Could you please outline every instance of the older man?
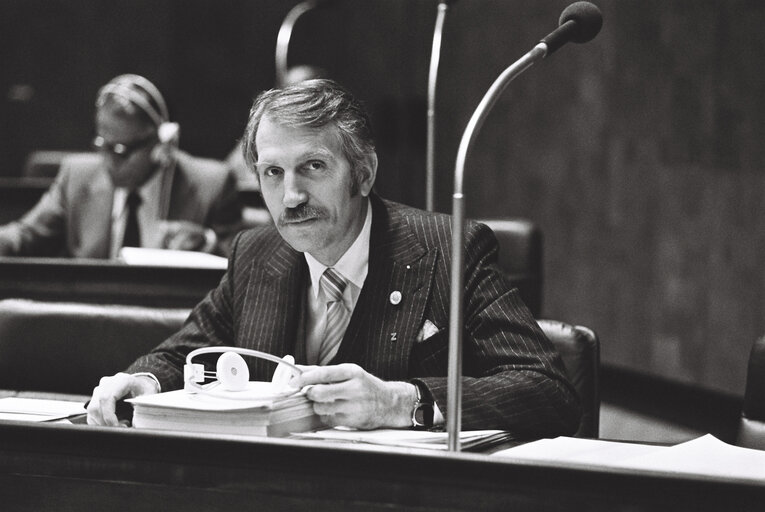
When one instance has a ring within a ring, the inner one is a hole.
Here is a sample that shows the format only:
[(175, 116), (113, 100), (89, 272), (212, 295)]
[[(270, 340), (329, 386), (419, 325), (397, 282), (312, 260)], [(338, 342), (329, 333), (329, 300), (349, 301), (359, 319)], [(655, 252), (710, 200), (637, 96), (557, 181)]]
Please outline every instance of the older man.
[(170, 122), (167, 107), (161, 94), (149, 80), (138, 75), (120, 75), (101, 88), (96, 98), (94, 153), (74, 156), (64, 161), (53, 185), (33, 209), (17, 221), (0, 227), (0, 255), (115, 258), (123, 246), (192, 250), (227, 254), (231, 239), (241, 226), (241, 208), (237, 198), (236, 179), (232, 172), (221, 162), (193, 157), (177, 149), (178, 125)]
[[(327, 424), (364, 428), (397, 427), (428, 427), (447, 416), (446, 391), (450, 248), (450, 218), (446, 215), (425, 212), (379, 198), (373, 190), (378, 165), (367, 114), (349, 92), (331, 80), (313, 80), (259, 95), (252, 109), (244, 140), (245, 158), (257, 173), (265, 202), (276, 225), (243, 232), (234, 242), (228, 270), (221, 283), (193, 311), (182, 329), (147, 355), (138, 359), (126, 372), (102, 379), (88, 407), (90, 424), (118, 424), (113, 405), (118, 398), (183, 387), (183, 358), (193, 349), (209, 345), (234, 345), (277, 354), (294, 353), (297, 362), (307, 366), (295, 384), (309, 387), (307, 395)], [(560, 357), (495, 264), (498, 248), (492, 232), (484, 225), (471, 223), (466, 231), (466, 261), (462, 425), (467, 429), (500, 428), (528, 438), (574, 433), (579, 416), (576, 394), (564, 375)], [(257, 380), (267, 380), (275, 370), (270, 362), (252, 361), (251, 370)]]

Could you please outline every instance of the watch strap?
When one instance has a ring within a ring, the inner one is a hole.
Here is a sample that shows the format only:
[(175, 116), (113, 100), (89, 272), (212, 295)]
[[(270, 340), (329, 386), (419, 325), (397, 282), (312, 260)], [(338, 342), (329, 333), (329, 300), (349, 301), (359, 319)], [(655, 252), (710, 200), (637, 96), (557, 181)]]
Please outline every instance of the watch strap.
[(415, 381), (410, 382), (415, 386), (416, 394), (416, 398), (412, 413), (412, 428), (419, 429), (427, 429), (432, 428), (434, 421), (434, 412), (433, 401), (426, 387), (422, 383)]

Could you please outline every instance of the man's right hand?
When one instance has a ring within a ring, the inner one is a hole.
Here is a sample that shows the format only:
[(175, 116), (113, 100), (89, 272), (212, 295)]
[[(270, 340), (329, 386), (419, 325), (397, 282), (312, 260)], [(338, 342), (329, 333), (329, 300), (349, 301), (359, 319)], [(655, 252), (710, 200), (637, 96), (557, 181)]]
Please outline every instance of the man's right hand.
[(124, 373), (118, 373), (114, 375), (101, 378), (98, 386), (94, 389), (93, 394), (87, 408), (87, 423), (91, 425), (120, 426), (128, 426), (127, 422), (119, 420), (116, 414), (116, 402), (121, 399), (157, 393), (158, 389), (157, 383), (150, 377), (145, 375), (135, 375)]

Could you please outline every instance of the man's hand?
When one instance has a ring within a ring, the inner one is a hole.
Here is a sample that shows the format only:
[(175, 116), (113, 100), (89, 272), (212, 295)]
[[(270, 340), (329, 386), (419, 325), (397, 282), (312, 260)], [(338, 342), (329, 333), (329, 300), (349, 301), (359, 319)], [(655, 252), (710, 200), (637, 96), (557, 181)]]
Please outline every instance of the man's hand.
[(126, 422), (120, 421), (117, 417), (115, 410), (117, 401), (126, 397), (130, 398), (147, 394), (158, 393), (157, 383), (152, 378), (145, 375), (133, 375), (125, 373), (118, 373), (113, 376), (101, 378), (98, 386), (94, 389), (93, 394), (87, 408), (87, 423), (93, 425), (120, 426), (128, 426)]
[(304, 372), (292, 383), (298, 387), (311, 386), (306, 392), (308, 397), (314, 404), (314, 412), (321, 416), (325, 423), (332, 426), (344, 426), (362, 429), (389, 428), (403, 428), (411, 426), (411, 414), (416, 398), (416, 391), (413, 384), (405, 382), (386, 382), (370, 374), (357, 365), (347, 363), (338, 365), (317, 367), (303, 367)]
[(202, 251), (207, 243), (206, 228), (201, 225), (186, 221), (163, 221), (159, 224), (163, 248), (177, 250), (198, 251)]

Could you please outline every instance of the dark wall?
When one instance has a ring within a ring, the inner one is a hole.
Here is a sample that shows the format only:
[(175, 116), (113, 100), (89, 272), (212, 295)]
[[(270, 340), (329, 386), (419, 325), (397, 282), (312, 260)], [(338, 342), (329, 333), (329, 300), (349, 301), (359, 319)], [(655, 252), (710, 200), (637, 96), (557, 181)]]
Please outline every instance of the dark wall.
[(58, 149), (86, 149), (92, 136), (93, 101), (99, 87), (118, 74), (130, 72), (146, 75), (163, 91), (174, 119), (180, 122), (182, 147), (204, 156), (223, 157), (231, 149), (243, 126), (251, 97), (255, 91), (269, 86), (273, 80), (273, 48), (279, 24), (288, 8), (279, 2), (175, 0), (131, 0), (123, 2), (105, 2), (98, 0), (10, 0), (0, 2), (0, 39), (2, 43), (2, 73), (0, 80), (5, 97), (0, 118), (0, 164), (5, 175), (18, 173), (26, 153), (33, 148)]
[[(477, 216), (512, 214), (538, 221), (545, 233), (546, 261), (545, 316), (582, 323), (596, 329), (603, 339), (603, 362), (731, 393), (742, 393), (748, 352), (755, 338), (764, 332), (765, 190), (763, 135), (765, 107), (765, 36), (760, 28), (765, 20), (765, 3), (749, 1), (599, 1), (605, 17), (604, 30), (592, 44), (566, 47), (510, 85), (488, 120), (469, 161), (468, 212)], [(440, 114), (456, 121), (439, 125), (442, 141), (450, 151), (455, 148), (472, 106), (505, 65), (531, 46), (561, 2), (485, 1), (478, 10), (466, 3), (455, 4), (446, 50)], [(448, 202), (450, 182), (444, 181), (437, 196)], [(469, 44), (477, 40), (491, 41), (492, 45)], [(441, 161), (447, 169), (453, 153)]]
[[(765, 229), (765, 185), (762, 136), (764, 129), (765, 4), (752, 0), (598, 0), (605, 19), (602, 32), (591, 44), (566, 46), (510, 84), (486, 122), (468, 161), (465, 189), (469, 216), (524, 216), (540, 224), (546, 239), (544, 316), (587, 325), (602, 335), (604, 363), (726, 392), (741, 394), (749, 346), (765, 329)], [(280, 21), (296, 1), (258, 0), (153, 0), (118, 2), (95, 0), (5, 0), (0, 3), (0, 168), (5, 175), (17, 174), (29, 149), (85, 149), (90, 139), (93, 96), (100, 85), (119, 72), (143, 72), (163, 89), (182, 128), (182, 146), (195, 154), (223, 158), (242, 131), (252, 94), (274, 83), (274, 46)], [(301, 18), (293, 38), (290, 62), (322, 65), (366, 100), (376, 125), (381, 165), (378, 190), (387, 197), (420, 206), (424, 205), (425, 121), (427, 74), (437, 2), (404, 0), (335, 0)], [(453, 3), (446, 20), (437, 104), (437, 210), (450, 211), (453, 168), (459, 139), (476, 105), (499, 74), (557, 25), (558, 15), (568, 2), (555, 0), (473, 0)]]

